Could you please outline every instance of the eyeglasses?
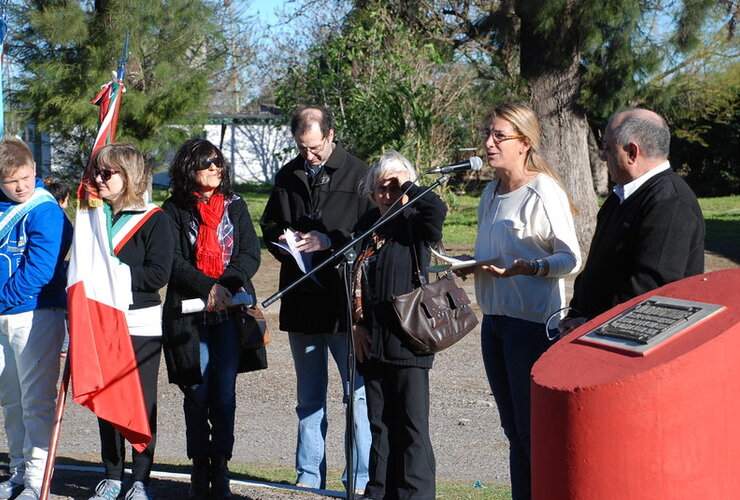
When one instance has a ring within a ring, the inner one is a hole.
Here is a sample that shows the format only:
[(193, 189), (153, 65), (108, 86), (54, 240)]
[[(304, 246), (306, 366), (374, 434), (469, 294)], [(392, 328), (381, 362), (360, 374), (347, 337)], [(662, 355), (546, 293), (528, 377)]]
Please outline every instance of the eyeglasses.
[(209, 170), (213, 167), (220, 170), (224, 168), (224, 161), (223, 157), (218, 156), (216, 157), (210, 158), (205, 161), (205, 163), (196, 167), (196, 171)]
[(91, 172), (93, 180), (99, 176), (106, 183), (113, 175), (121, 173), (119, 170), (107, 169), (103, 169), (96, 167), (94, 167)]
[(319, 145), (307, 147), (296, 144), (298, 150), (302, 152), (309, 152), (314, 155), (318, 155), (322, 150), (325, 146), (328, 137), (325, 137)]
[(494, 131), (488, 128), (485, 128), (480, 130), (481, 137), (484, 141), (491, 137), (496, 144), (506, 141), (516, 139), (523, 139), (528, 136), (522, 134), (510, 135), (506, 135), (500, 132)]

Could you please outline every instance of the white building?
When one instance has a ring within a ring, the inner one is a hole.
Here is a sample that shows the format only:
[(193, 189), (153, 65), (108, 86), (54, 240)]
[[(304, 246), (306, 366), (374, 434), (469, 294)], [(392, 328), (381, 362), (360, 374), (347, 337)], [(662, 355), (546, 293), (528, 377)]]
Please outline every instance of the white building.
[(219, 114), (209, 116), (208, 123), (205, 127), (205, 137), (220, 148), (224, 156), (232, 165), (236, 182), (272, 182), (275, 174), (279, 168), (296, 154), (295, 145), (291, 135), (289, 125), (283, 117), (267, 112), (256, 114)]

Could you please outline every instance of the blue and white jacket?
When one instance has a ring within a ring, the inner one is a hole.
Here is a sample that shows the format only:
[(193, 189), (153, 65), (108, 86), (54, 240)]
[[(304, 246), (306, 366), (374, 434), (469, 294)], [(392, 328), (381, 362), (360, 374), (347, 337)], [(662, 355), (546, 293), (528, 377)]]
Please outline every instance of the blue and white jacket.
[[(71, 244), (72, 236), (72, 225), (53, 197), (50, 195), (39, 198), (38, 205), (22, 216), (4, 235), (0, 232), (0, 315), (13, 314), (44, 308), (59, 307), (66, 308), (66, 273), (64, 261)], [(21, 205), (8, 199), (0, 190), (0, 220), (10, 211)], [(36, 193), (43, 189), (43, 180), (36, 179)]]

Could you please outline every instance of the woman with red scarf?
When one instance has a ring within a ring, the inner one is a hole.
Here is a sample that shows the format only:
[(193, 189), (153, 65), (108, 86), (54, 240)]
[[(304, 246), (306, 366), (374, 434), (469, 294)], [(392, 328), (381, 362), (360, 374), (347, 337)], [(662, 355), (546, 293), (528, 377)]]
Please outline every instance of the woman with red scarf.
[[(176, 234), (173, 266), (164, 307), (164, 349), (170, 382), (178, 384), (183, 392), (188, 457), (193, 461), (189, 499), (230, 498), (227, 463), (231, 456), (234, 442), (235, 386), (237, 373), (265, 368), (267, 364), (264, 346), (258, 349), (242, 347), (236, 314), (239, 308), (231, 307), (233, 295), (245, 291), (254, 299), (254, 289), (251, 280), (260, 264), (260, 245), (245, 201), (232, 190), (229, 166), (216, 146), (204, 139), (191, 139), (184, 143), (178, 151), (169, 170), (172, 196), (164, 202), (163, 209), (173, 218)], [(182, 301), (196, 298), (205, 302), (205, 311), (182, 314)]]

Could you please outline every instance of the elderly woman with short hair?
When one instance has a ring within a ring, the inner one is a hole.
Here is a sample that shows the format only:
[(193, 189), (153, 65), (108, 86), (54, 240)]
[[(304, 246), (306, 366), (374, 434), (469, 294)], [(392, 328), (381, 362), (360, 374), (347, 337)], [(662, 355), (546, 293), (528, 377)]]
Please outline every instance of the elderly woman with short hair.
[[(429, 432), (429, 373), (434, 355), (417, 355), (412, 351), (393, 309), (393, 296), (407, 293), (419, 286), (414, 255), (415, 252), (423, 273), (430, 260), (429, 246), (442, 240), (442, 227), (447, 207), (436, 194), (429, 192), (413, 206), (367, 238), (355, 266), (355, 312), (353, 332), (356, 355), (365, 381), (372, 440), (370, 459), (370, 478), (363, 498), (431, 500), (435, 497), (435, 462)], [(414, 183), (418, 174), (413, 165), (398, 152), (390, 150), (385, 152), (368, 173), (363, 183), (363, 193), (376, 203), (377, 208), (367, 213), (360, 222), (360, 229), (369, 227), (380, 218), (396, 210), (403, 210), (403, 205), (425, 189)]]

